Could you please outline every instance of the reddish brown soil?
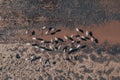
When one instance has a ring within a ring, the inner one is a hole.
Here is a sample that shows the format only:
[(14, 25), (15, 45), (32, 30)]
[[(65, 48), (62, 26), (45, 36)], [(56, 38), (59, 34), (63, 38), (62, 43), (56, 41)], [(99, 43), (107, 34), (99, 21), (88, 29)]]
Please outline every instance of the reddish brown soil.
[(120, 43), (120, 22), (116, 21), (112, 21), (112, 22), (100, 25), (96, 26), (98, 25), (94, 25), (87, 28), (85, 29), (92, 31), (94, 33), (95, 37), (97, 37), (100, 43), (104, 43), (102, 42), (107, 41), (111, 44), (115, 44)]
[[(103, 43), (103, 42), (107, 41), (111, 44), (115, 44), (120, 43), (120, 36), (119, 38), (120, 32), (120, 26), (119, 28), (120, 22), (116, 21), (112, 21), (112, 22), (100, 25), (92, 25), (88, 27), (85, 27), (81, 26), (79, 27), (85, 31), (88, 31), (86, 30), (91, 31), (92, 31), (94, 36), (99, 40), (99, 44)], [(68, 35), (69, 36), (73, 34), (79, 34), (74, 30), (76, 29), (71, 29), (65, 28), (58, 26), (60, 27), (56, 27), (62, 29), (62, 31), (57, 33), (58, 34), (52, 35), (54, 36), (49, 35), (45, 35), (44, 32), (46, 31), (43, 31), (43, 35), (41, 35), (41, 31), (39, 30), (34, 29), (36, 32), (36, 36), (31, 36), (30, 30), (28, 35), (25, 35), (25, 31), (24, 31), (22, 36), (20, 37), (25, 39), (22, 40), (31, 40), (32, 37), (40, 37), (45, 39), (46, 40), (51, 40), (53, 38), (57, 37), (64, 38), (65, 35)], [(85, 35), (85, 33), (83, 34), (80, 33), (80, 35)]]

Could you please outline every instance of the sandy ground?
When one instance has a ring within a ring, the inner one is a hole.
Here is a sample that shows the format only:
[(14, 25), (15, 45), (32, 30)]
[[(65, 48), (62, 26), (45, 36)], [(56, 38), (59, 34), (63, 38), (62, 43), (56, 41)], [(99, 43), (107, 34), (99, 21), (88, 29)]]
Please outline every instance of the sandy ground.
[[(85, 80), (89, 77), (94, 80), (102, 80), (100, 79), (104, 78), (104, 80), (114, 80), (115, 77), (116, 79), (115, 80), (118, 80), (120, 79), (116, 77), (119, 77), (120, 72), (119, 69), (120, 71), (119, 59), (116, 61), (113, 55), (109, 56), (111, 55), (105, 53), (101, 53), (104, 55), (97, 55), (96, 52), (89, 53), (89, 54), (81, 52), (79, 52), (76, 54), (71, 56), (71, 60), (70, 62), (66, 60), (65, 59), (65, 54), (62, 54), (62, 57), (60, 53), (54, 54), (55, 55), (48, 53), (38, 53), (34, 52), (32, 48), (23, 44), (15, 43), (17, 44), (6, 44), (8, 45), (1, 44), (0, 47), (2, 53), (1, 54), (2, 65), (1, 68), (2, 73), (1, 76), (2, 76), (1, 79), (6, 80), (57, 80), (61, 79), (66, 80)], [(31, 56), (41, 56), (41, 58), (35, 61), (31, 62)], [(50, 59), (50, 63), (49, 64), (45, 64), (45, 60), (49, 58)], [(73, 56), (78, 56), (81, 58), (77, 60), (74, 60)], [(21, 59), (16, 59), (16, 54), (20, 54)], [(56, 61), (56, 64), (53, 64), (54, 61)], [(120, 56), (116, 56), (118, 59)]]
[[(16, 51), (11, 51), (3, 52), (2, 54), (3, 60), (4, 58), (2, 65), (2, 75), (1, 79), (18, 80), (28, 80), (32, 79), (41, 80), (40, 78), (42, 75), (43, 80), (50, 80), (49, 79), (57, 80), (56, 77), (59, 78), (63, 78), (64, 80), (68, 80), (68, 79), (72, 80), (77, 79), (84, 79), (88, 78), (88, 76), (92, 78), (92, 79), (96, 79), (98, 80), (102, 78), (106, 79), (107, 80), (113, 79), (115, 76), (116, 80), (120, 73), (119, 70), (119, 66), (120, 68), (119, 62), (114, 61), (114, 59), (113, 60), (110, 58), (114, 58), (108, 55), (105, 55), (101, 57), (98, 54), (97, 56), (92, 53), (90, 54), (91, 58), (90, 56), (85, 54), (81, 52), (76, 55), (81, 55), (81, 59), (76, 61), (69, 62), (63, 59), (63, 57), (59, 57), (59, 55), (58, 54), (53, 57), (46, 54), (46, 57), (45, 54), (41, 53), (38, 54), (29, 52), (27, 49), (28, 53), (24, 53), (19, 60), (17, 59), (16, 58), (16, 53), (21, 53)], [(26, 61), (25, 59), (30, 57), (30, 53), (32, 55), (42, 56), (42, 60), (37, 60), (31, 63), (31, 61), (29, 60)], [(50, 65), (46, 65), (44, 62), (47, 58), (47, 57), (50, 58)], [(95, 60), (94, 61), (94, 57), (98, 59), (105, 59), (105, 61), (101, 61), (103, 60), (97, 62), (97, 60)], [(54, 61), (58, 61), (57, 62), (55, 65), (51, 63)], [(15, 44), (9, 44), (9, 46), (15, 46)], [(6, 46), (2, 45), (0, 46), (4, 47)], [(92, 57), (93, 56), (94, 56), (93, 59)], [(84, 57), (85, 55), (85, 59)], [(8, 53), (10, 54), (7, 54)]]

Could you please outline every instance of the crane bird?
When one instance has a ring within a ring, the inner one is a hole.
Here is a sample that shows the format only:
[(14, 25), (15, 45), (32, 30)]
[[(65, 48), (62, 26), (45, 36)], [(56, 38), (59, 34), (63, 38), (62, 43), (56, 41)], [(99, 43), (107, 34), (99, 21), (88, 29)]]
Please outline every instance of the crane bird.
[(66, 46), (63, 48), (63, 52), (66, 52), (69, 46)]
[(92, 38), (93, 34), (91, 31), (90, 31), (86, 31), (86, 36), (91, 36)]
[(90, 30), (89, 35), (92, 36), (93, 36), (93, 34)]
[[(55, 30), (55, 28), (51, 27), (49, 27), (47, 31), (45, 33), (46, 35), (50, 33), (50, 32)], [(54, 34), (56, 33), (51, 33)]]
[(46, 31), (45, 34), (48, 35), (49, 31)]
[(95, 40), (95, 43), (99, 43), (98, 39), (95, 38), (94, 42)]
[(52, 27), (49, 27), (48, 32), (53, 31), (56, 29)]
[(42, 41), (44, 39), (40, 38), (35, 38), (38, 40)]
[(73, 48), (75, 49), (71, 48), (68, 53), (69, 54), (73, 53), (79, 50), (77, 49), (79, 48)]
[(49, 34), (54, 35), (57, 34), (55, 33), (57, 32), (53, 32)]
[(59, 41), (64, 42), (64, 40), (60, 38), (57, 38)]
[(81, 36), (81, 40), (86, 41), (86, 37), (85, 36)]
[(89, 31), (86, 31), (86, 36), (89, 36)]
[(61, 32), (61, 29), (58, 29), (54, 32)]
[(68, 36), (64, 36), (65, 39), (68, 40)]
[(82, 29), (76, 28), (76, 31), (79, 32), (84, 33), (84, 31)]
[(64, 40), (60, 38), (56, 38), (55, 36), (55, 40), (57, 41), (64, 42)]

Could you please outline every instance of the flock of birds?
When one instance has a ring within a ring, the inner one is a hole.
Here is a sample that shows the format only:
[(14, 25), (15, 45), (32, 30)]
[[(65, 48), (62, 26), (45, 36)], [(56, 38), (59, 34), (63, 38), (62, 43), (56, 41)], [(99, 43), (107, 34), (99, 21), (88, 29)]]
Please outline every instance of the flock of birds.
[[(66, 36), (63, 37), (65, 38), (55, 37), (55, 38), (50, 40), (46, 40), (40, 37), (33, 37), (36, 35), (36, 31), (34, 30), (29, 33), (33, 36), (32, 39), (32, 40), (36, 42), (34, 43), (26, 43), (26, 45), (31, 45), (35, 48), (40, 49), (41, 52), (45, 52), (45, 51), (49, 52), (50, 51), (54, 51), (66, 53), (70, 54), (78, 51), (81, 49), (86, 47), (88, 45), (80, 43), (83, 41), (83, 42), (90, 41), (95, 42), (93, 43), (98, 43), (98, 39), (94, 37), (92, 32), (90, 31), (86, 31), (85, 33), (82, 29), (78, 28), (75, 28), (75, 29), (78, 34), (73, 34), (70, 36), (66, 35)], [(45, 34), (46, 36), (49, 35), (53, 36), (54, 35), (57, 33), (61, 32), (63, 30), (52, 27), (47, 27), (45, 26), (41, 28), (42, 32), (42, 34)], [(85, 34), (85, 36), (81, 36), (81, 34)], [(28, 31), (26, 31), (26, 34), (28, 34)]]

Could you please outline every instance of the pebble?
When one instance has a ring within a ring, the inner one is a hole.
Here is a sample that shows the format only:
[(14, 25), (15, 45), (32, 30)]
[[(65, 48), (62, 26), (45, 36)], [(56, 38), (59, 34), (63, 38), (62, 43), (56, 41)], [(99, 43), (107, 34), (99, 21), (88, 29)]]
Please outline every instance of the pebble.
[(46, 59), (45, 64), (47, 65), (51, 64), (50, 63), (49, 59)]
[(28, 58), (25, 58), (25, 61), (28, 61)]
[(28, 46), (32, 44), (28, 43), (26, 43), (27, 46), (28, 44)]
[(54, 66), (56, 63), (56, 61), (53, 61)]
[(16, 58), (19, 59), (20, 59), (20, 55), (18, 54), (16, 54)]

